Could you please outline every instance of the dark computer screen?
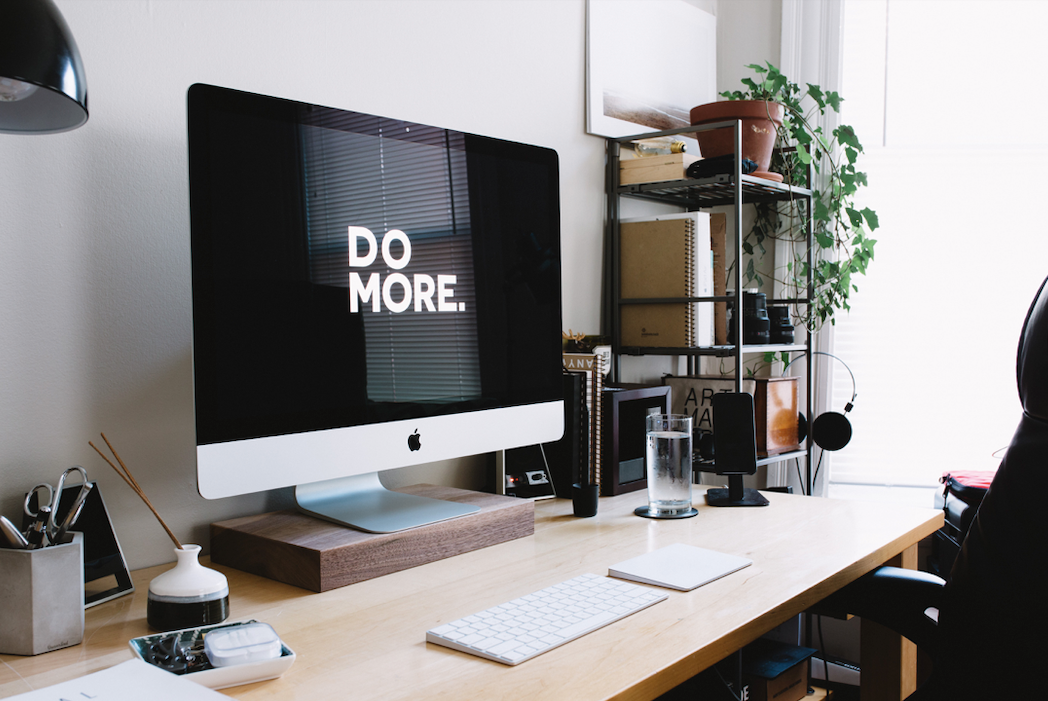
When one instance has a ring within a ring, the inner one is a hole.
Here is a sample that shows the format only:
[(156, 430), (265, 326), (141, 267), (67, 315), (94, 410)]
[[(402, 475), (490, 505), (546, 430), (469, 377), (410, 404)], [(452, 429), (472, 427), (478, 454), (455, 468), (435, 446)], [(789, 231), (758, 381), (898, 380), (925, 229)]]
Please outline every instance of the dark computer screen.
[(455, 413), (561, 398), (559, 185), (554, 151), (403, 121), (195, 84), (189, 94), (196, 418), (198, 445)]

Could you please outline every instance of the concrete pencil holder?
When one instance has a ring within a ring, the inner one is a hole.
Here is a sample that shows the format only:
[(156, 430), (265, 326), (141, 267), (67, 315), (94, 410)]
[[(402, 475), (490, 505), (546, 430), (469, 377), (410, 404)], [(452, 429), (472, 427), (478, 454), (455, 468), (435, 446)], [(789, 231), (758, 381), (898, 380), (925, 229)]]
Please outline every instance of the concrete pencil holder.
[(0, 548), (0, 601), (4, 602), (0, 635), (0, 654), (35, 655), (78, 644), (82, 641), (84, 629), (84, 582), (83, 537), (80, 532), (68, 533), (68, 542), (31, 550)]

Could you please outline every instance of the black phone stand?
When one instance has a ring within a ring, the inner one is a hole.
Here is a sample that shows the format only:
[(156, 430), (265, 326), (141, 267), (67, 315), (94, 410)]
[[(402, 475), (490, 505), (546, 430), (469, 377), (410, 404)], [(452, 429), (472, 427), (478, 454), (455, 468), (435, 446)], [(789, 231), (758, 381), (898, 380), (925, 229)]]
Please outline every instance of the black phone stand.
[(705, 497), (709, 506), (766, 506), (770, 503), (757, 490), (743, 488), (743, 475), (757, 472), (757, 462), (754, 420), (754, 403), (752, 395), (745, 393), (716, 393), (712, 400), (714, 431), (714, 470), (717, 474), (728, 478), (728, 488), (709, 489)]
[(711, 506), (766, 506), (770, 503), (757, 489), (743, 488), (743, 476), (739, 474), (727, 475), (729, 482), (728, 488), (721, 488), (709, 489), (706, 494), (707, 504)]

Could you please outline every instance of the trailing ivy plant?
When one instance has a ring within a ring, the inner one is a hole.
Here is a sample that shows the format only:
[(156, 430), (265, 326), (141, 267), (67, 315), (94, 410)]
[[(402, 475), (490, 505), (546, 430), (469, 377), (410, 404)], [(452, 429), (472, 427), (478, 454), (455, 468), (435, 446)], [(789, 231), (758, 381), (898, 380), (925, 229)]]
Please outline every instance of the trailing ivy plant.
[[(745, 272), (747, 282), (763, 283), (753, 264), (754, 251), (766, 252), (765, 240), (789, 240), (793, 254), (786, 268), (789, 279), (784, 282), (803, 297), (809, 273), (814, 287), (814, 302), (801, 319), (810, 330), (816, 330), (828, 320), (832, 325), (836, 311), (850, 309), (850, 295), (858, 290), (853, 277), (865, 273), (874, 256), (875, 240), (869, 237), (879, 226), (876, 213), (868, 207), (859, 210), (853, 201), (859, 188), (867, 185), (866, 174), (857, 170), (856, 161), (863, 148), (851, 126), (839, 125), (828, 136), (816, 122), (829, 109), (838, 114), (842, 100), (839, 94), (809, 83), (804, 92), (769, 62), (764, 65), (748, 65), (755, 75), (741, 80), (746, 90), (722, 92), (721, 96), (729, 100), (759, 100), (781, 103), (785, 109), (771, 170), (783, 174), (785, 183), (813, 189), (812, 207), (804, 199), (758, 204), (754, 225), (743, 241), (743, 250), (751, 256)], [(812, 220), (814, 245), (812, 270), (808, 271), (805, 222), (810, 215)], [(812, 171), (812, 183), (808, 182), (808, 166)], [(809, 97), (807, 110), (801, 103)]]

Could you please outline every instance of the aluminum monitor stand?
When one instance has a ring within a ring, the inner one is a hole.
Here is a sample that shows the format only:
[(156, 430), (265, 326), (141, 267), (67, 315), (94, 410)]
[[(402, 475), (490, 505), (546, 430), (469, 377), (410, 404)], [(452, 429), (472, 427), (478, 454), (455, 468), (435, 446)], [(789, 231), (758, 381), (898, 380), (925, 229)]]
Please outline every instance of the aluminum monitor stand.
[(481, 510), (478, 506), (391, 491), (382, 485), (376, 472), (296, 486), (294, 494), (296, 505), (299, 510), (316, 517), (371, 533), (392, 533), (467, 515)]

